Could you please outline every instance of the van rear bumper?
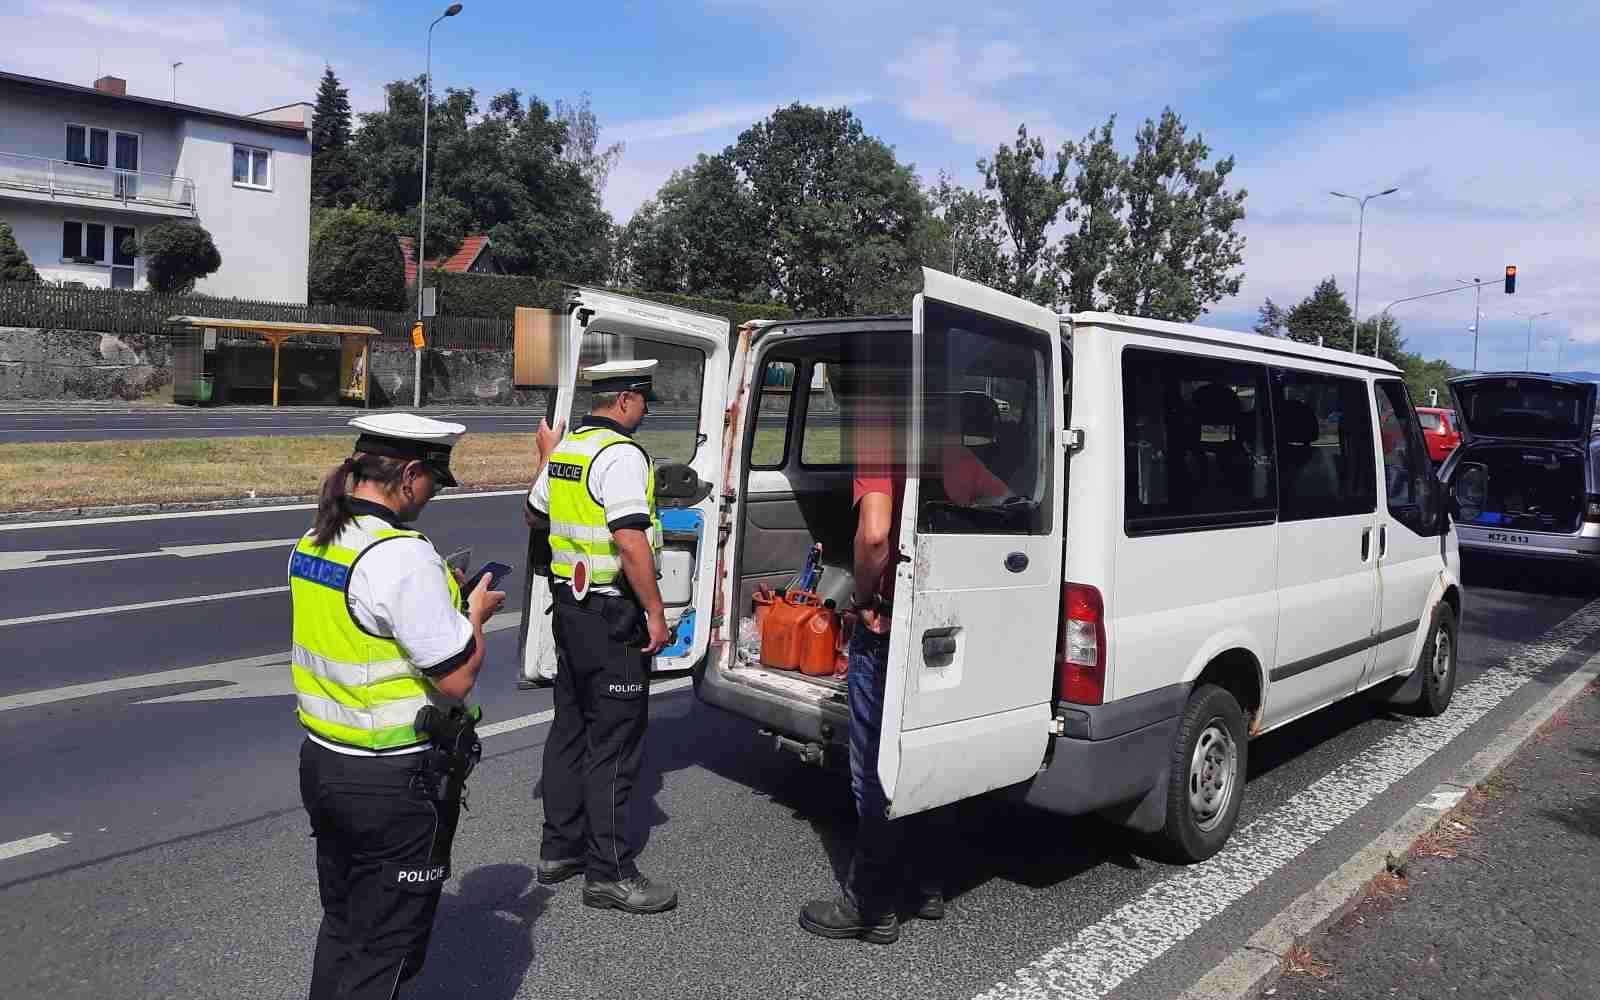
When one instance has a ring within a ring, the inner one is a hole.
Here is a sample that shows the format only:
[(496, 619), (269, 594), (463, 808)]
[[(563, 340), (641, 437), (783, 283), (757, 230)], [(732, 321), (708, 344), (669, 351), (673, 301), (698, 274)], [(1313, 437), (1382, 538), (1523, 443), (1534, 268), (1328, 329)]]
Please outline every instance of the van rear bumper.
[[(1164, 822), (1165, 780), (1173, 746), (1188, 695), (1188, 685), (1177, 684), (1100, 706), (1073, 706), (1062, 709), (1067, 735), (1055, 737), (1050, 763), (1020, 791), (1024, 802), (1063, 815), (1082, 815), (1126, 805), (1128, 815), (1117, 817), (1141, 829)], [(1140, 808), (1142, 799), (1153, 799), (1146, 808)]]
[(761, 726), (796, 740), (843, 748), (848, 746), (848, 709), (841, 705), (836, 713), (828, 713), (820, 707), (730, 677), (721, 669), (707, 664), (698, 680), (696, 692), (701, 701), (757, 723)]

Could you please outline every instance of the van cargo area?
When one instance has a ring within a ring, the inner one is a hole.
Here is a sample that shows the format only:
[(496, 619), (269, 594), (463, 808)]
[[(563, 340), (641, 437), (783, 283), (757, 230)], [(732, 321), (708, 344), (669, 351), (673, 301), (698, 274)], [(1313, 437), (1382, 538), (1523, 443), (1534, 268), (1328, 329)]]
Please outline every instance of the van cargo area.
[(1580, 529), (1585, 503), (1584, 455), (1577, 448), (1544, 446), (1480, 445), (1461, 455), (1452, 478), (1464, 523), (1484, 527), (1502, 527), (1520, 531), (1570, 534)]

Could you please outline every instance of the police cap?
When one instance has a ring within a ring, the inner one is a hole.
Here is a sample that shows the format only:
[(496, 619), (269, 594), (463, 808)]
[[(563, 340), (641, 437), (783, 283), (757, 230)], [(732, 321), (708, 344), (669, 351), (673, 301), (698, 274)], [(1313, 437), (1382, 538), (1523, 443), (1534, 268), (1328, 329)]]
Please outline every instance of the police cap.
[(656, 359), (637, 359), (624, 361), (613, 361), (586, 367), (582, 371), (583, 380), (595, 393), (613, 393), (630, 392), (639, 394), (648, 400), (654, 400), (653, 383), (653, 372), (659, 363)]
[(356, 452), (422, 462), (432, 471), (441, 485), (452, 487), (459, 485), (449, 470), (450, 451), (466, 430), (465, 425), (440, 421), (409, 413), (391, 413), (378, 415), (367, 415), (350, 420), (349, 424), (362, 432), (355, 445)]

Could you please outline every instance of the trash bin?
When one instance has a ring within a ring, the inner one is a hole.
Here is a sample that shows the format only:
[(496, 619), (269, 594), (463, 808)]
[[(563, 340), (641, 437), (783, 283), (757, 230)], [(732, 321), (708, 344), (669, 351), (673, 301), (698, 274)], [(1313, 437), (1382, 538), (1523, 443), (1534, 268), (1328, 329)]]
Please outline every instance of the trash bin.
[(200, 403), (209, 403), (213, 400), (214, 386), (214, 378), (210, 376), (199, 376), (195, 382), (195, 402)]

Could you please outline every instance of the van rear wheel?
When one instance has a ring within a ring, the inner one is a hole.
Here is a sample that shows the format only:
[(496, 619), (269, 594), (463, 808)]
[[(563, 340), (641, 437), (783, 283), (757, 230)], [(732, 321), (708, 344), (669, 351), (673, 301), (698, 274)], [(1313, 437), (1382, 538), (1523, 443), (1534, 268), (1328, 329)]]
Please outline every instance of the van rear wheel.
[(1248, 745), (1243, 713), (1235, 697), (1223, 687), (1205, 684), (1191, 694), (1174, 743), (1170, 768), (1166, 824), (1160, 836), (1163, 853), (1177, 863), (1196, 863), (1213, 856), (1228, 839), (1237, 821), (1247, 769)]

